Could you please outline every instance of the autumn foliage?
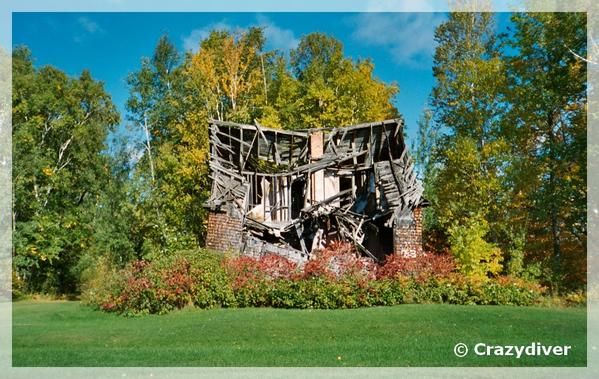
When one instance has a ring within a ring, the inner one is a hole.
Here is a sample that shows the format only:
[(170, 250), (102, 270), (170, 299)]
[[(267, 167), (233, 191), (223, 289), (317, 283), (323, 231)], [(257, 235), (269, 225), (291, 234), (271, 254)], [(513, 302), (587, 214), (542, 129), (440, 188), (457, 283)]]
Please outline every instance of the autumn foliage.
[(105, 279), (87, 287), (83, 300), (103, 310), (128, 315), (155, 313), (160, 314), (189, 306), (202, 308), (221, 307), (261, 307), (333, 309), (391, 305), (410, 303), (495, 304), (530, 305), (541, 301), (544, 289), (536, 283), (505, 276), (487, 280), (466, 276), (455, 270), (455, 264), (449, 255), (424, 254), (415, 258), (408, 258), (395, 255), (389, 256), (385, 262), (378, 264), (357, 254), (352, 244), (336, 243), (316, 252), (314, 257), (302, 266), (277, 255), (269, 254), (259, 257), (227, 256), (205, 251), (188, 251), (152, 261), (141, 260), (133, 262), (123, 269), (107, 276), (107, 270), (100, 270)]

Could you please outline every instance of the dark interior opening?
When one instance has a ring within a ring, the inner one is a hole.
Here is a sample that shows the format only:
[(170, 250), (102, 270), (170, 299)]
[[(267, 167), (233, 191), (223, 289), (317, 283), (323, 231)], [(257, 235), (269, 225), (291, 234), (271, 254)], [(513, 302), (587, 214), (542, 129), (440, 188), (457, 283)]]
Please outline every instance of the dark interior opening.
[[(340, 192), (342, 192), (352, 188), (352, 178), (350, 177), (343, 176), (339, 178), (339, 188)], [(341, 208), (344, 208), (349, 205), (352, 201), (351, 197), (345, 196), (346, 197), (342, 197), (340, 204)]]
[(305, 200), (305, 187), (306, 181), (303, 179), (298, 179), (293, 182), (291, 186), (291, 218), (294, 219), (299, 217), (300, 212), (303, 207)]
[(374, 256), (383, 261), (385, 257), (393, 252), (393, 229), (385, 226), (383, 219), (376, 220), (365, 228), (365, 234), (364, 245)]

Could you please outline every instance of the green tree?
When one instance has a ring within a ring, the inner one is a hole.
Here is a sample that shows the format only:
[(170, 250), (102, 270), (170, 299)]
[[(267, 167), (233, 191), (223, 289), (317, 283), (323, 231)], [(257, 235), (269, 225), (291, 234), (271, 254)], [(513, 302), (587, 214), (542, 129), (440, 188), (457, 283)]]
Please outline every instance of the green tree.
[[(457, 241), (455, 233), (462, 234), (471, 231), (475, 237), (501, 247), (508, 273), (527, 276), (530, 268), (543, 267), (541, 278), (557, 291), (561, 285), (568, 289), (579, 287), (585, 283), (586, 215), (586, 65), (582, 58), (586, 55), (586, 15), (577, 13), (519, 13), (512, 16), (514, 31), (510, 36), (497, 36), (494, 31), (492, 15), (484, 13), (452, 13), (447, 21), (436, 30), (437, 46), (434, 71), (436, 82), (431, 98), (436, 123), (445, 133), (430, 156), (434, 169), (427, 181), (432, 183), (430, 197), (434, 203), (434, 219), (448, 234), (449, 242)], [(476, 230), (467, 225), (484, 225)]]
[(263, 108), (262, 116), (259, 119), (261, 124), (274, 128), (294, 129), (301, 128), (302, 123), (298, 109), (299, 89), (299, 82), (288, 69), (288, 63), (284, 56), (280, 52), (273, 55), (272, 63), (266, 66), (267, 77), (269, 78), (268, 82), (266, 102)]
[(560, 283), (567, 287), (578, 286), (585, 282), (586, 262), (586, 85), (586, 63), (578, 57), (586, 57), (586, 16), (582, 13), (518, 13), (511, 18), (516, 30), (509, 42), (516, 53), (505, 57), (509, 62), (510, 94), (513, 105), (505, 126), (515, 158), (509, 178), (522, 207), (513, 211), (513, 219), (527, 226), (529, 236), (526, 248), (528, 255), (538, 261), (544, 262), (550, 276), (546, 277), (557, 290)]
[[(456, 233), (464, 240), (464, 233), (473, 232), (472, 240), (485, 238), (489, 245), (478, 244), (479, 248), (485, 248), (489, 254), (494, 248), (493, 242), (501, 241), (501, 211), (506, 200), (499, 195), (507, 149), (507, 145), (501, 133), (501, 117), (506, 110), (504, 73), (505, 69), (501, 56), (501, 47), (496, 36), (493, 15), (489, 13), (458, 12), (449, 14), (449, 19), (438, 27), (435, 32), (436, 47), (433, 70), (436, 82), (431, 95), (431, 104), (436, 123), (445, 134), (437, 139), (438, 149), (433, 149), (429, 164), (436, 168), (430, 187), (436, 220), (441, 228), (448, 232), (450, 242), (459, 238)], [(484, 228), (472, 228), (471, 225), (484, 225)], [(468, 272), (477, 271), (469, 268)]]
[(89, 247), (93, 231), (94, 211), (103, 188), (109, 176), (108, 160), (102, 152), (106, 147), (104, 142), (107, 135), (119, 121), (119, 116), (102, 84), (93, 80), (89, 72), (83, 71), (78, 78), (71, 78), (50, 65), (37, 69), (33, 65), (30, 53), (26, 48), (19, 47), (13, 51), (13, 191), (14, 195), (13, 216), (15, 225), (13, 261), (17, 275), (26, 283), (26, 290), (64, 293), (75, 290), (77, 281), (72, 270), (85, 250)]
[(500, 273), (502, 269), (501, 261), (503, 260), (500, 248), (484, 240), (489, 230), (488, 223), (479, 216), (470, 217), (463, 223), (455, 223), (448, 229), (450, 247), (456, 259), (458, 267), (464, 274), (477, 277), (485, 280), (489, 275), (494, 276)]
[(95, 209), (94, 220), (94, 230), (89, 251), (90, 258), (96, 258), (100, 256), (107, 257), (116, 267), (121, 267), (136, 257), (135, 246), (140, 244), (139, 236), (134, 233), (135, 218), (134, 213), (134, 203), (131, 198), (132, 185), (130, 177), (132, 170), (131, 154), (127, 139), (114, 136), (110, 140), (111, 153), (108, 157), (110, 174), (102, 192), (98, 195), (98, 205)]
[(183, 248), (195, 245), (199, 242), (194, 237), (202, 223), (187, 222), (185, 216), (189, 214), (186, 204), (189, 200), (188, 188), (182, 188), (178, 169), (180, 165), (178, 151), (183, 143), (178, 125), (188, 122), (186, 91), (180, 55), (175, 47), (165, 35), (159, 39), (151, 58), (143, 58), (140, 70), (129, 75), (128, 81), (130, 96), (127, 103), (128, 119), (133, 123), (133, 127), (141, 133), (143, 142), (140, 149), (143, 154), (133, 169), (133, 181), (130, 186), (130, 198), (134, 206), (133, 212), (135, 219), (133, 234), (136, 252), (144, 256), (164, 253), (171, 247)]
[[(416, 139), (412, 141), (411, 150), (413, 153), (416, 169), (420, 178), (423, 183), (423, 197), (432, 204), (438, 204), (437, 194), (435, 187), (437, 180), (437, 175), (441, 166), (434, 158), (441, 156), (439, 149), (442, 135), (440, 126), (434, 122), (432, 110), (426, 108), (417, 121), (418, 128)], [(437, 213), (437, 207), (426, 207), (423, 211), (423, 240), (426, 250), (431, 251), (440, 251), (447, 250), (447, 242), (446, 230), (440, 225)]]
[(399, 117), (399, 113), (392, 103), (395, 96), (399, 90), (397, 84), (387, 84), (373, 77), (374, 64), (369, 60), (354, 62), (343, 55), (343, 48), (341, 43), (333, 38), (321, 33), (312, 33), (302, 38), (298, 47), (291, 51), (291, 70), (299, 82), (298, 95), (295, 105), (302, 127), (330, 127)]
[(178, 66), (180, 62), (179, 53), (166, 36), (162, 36), (159, 40), (151, 59), (147, 58), (142, 59), (140, 70), (129, 75), (127, 81), (130, 91), (130, 96), (127, 102), (128, 118), (138, 128), (143, 132), (144, 143), (143, 148), (145, 153), (142, 159), (143, 164), (148, 166), (152, 184), (156, 179), (156, 168), (154, 163), (156, 151), (162, 143), (170, 137), (170, 123), (177, 118), (177, 97), (181, 92), (179, 87), (180, 83)]

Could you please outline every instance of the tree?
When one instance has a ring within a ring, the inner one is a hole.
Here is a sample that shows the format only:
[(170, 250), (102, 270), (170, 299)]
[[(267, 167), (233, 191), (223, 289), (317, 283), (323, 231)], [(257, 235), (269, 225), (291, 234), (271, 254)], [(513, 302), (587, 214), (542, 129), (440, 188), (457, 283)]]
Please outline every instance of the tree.
[(312, 33), (302, 38), (298, 47), (291, 51), (291, 68), (298, 82), (298, 97), (294, 104), (299, 120), (304, 127), (329, 127), (354, 124), (362, 122), (382, 120), (400, 116), (392, 102), (399, 89), (396, 84), (386, 84), (373, 77), (374, 64), (367, 60), (354, 63), (351, 59), (344, 57), (342, 44), (333, 38), (320, 33)]
[(287, 59), (280, 53), (273, 54), (272, 63), (265, 66), (268, 80), (267, 81), (267, 96), (259, 122), (264, 125), (274, 128), (293, 129), (301, 128), (302, 123), (298, 109), (299, 89), (299, 82), (288, 69)]
[[(435, 187), (439, 170), (443, 166), (434, 159), (441, 156), (439, 151), (442, 134), (439, 125), (434, 123), (432, 110), (426, 108), (417, 122), (418, 127), (417, 138), (412, 141), (411, 151), (413, 152), (414, 159), (417, 172), (423, 183), (423, 197), (432, 204), (439, 204)], [(423, 242), (426, 251), (442, 251), (447, 250), (448, 244), (446, 230), (440, 225), (436, 207), (426, 207), (423, 211)]]
[[(511, 136), (510, 143), (516, 158), (511, 175), (511, 182), (524, 207), (514, 212), (514, 218), (528, 225), (529, 233), (534, 238), (528, 238), (526, 250), (535, 260), (544, 262), (550, 273), (551, 282), (556, 291), (560, 283), (569, 288), (585, 282), (586, 254), (586, 64), (580, 57), (586, 56), (586, 16), (582, 13), (526, 13), (512, 16), (515, 32), (509, 43), (516, 53), (505, 57), (509, 62), (510, 93), (513, 104), (505, 131)], [(549, 256), (541, 253), (545, 251), (552, 251)]]
[(179, 53), (166, 36), (162, 36), (159, 40), (154, 52), (152, 59), (142, 59), (142, 68), (137, 72), (129, 75), (127, 80), (131, 95), (127, 102), (128, 119), (143, 130), (145, 157), (149, 166), (151, 180), (153, 185), (156, 179), (156, 170), (154, 162), (154, 156), (153, 145), (158, 144), (169, 136), (168, 123), (177, 116), (172, 106), (179, 91), (176, 89), (178, 76), (177, 67), (179, 63)]
[(505, 103), (503, 95), (505, 84), (503, 80), (505, 68), (501, 59), (501, 47), (495, 34), (494, 16), (490, 13), (480, 13), (454, 12), (449, 15), (449, 20), (439, 26), (435, 32), (435, 40), (438, 44), (434, 56), (433, 72), (436, 82), (431, 98), (432, 107), (438, 123), (448, 128), (451, 134), (471, 137), (476, 140), (480, 150), (488, 142), (497, 136), (500, 116), (505, 112)]
[[(489, 13), (464, 13), (450, 13), (449, 18), (435, 30), (435, 39), (438, 44), (435, 51), (433, 71), (436, 82), (431, 95), (431, 104), (436, 123), (445, 133), (437, 139), (439, 146), (429, 158), (435, 168), (431, 192), (431, 197), (438, 225), (449, 233), (449, 241), (456, 241), (459, 237), (451, 233), (458, 233), (461, 239), (470, 240), (462, 234), (473, 232), (472, 240), (485, 238), (489, 245), (478, 245), (494, 251), (493, 242), (501, 241), (500, 213), (505, 199), (498, 196), (507, 146), (501, 134), (501, 115), (505, 112), (506, 104), (504, 94), (504, 65), (500, 55), (501, 49), (495, 34), (493, 16)], [(483, 228), (474, 228), (470, 225), (483, 225)]]
[(133, 182), (130, 187), (132, 192), (131, 201), (135, 204), (134, 213), (136, 219), (134, 231), (137, 253), (143, 256), (165, 253), (168, 247), (174, 244), (181, 249), (197, 244), (190, 232), (199, 228), (193, 223), (187, 223), (183, 215), (186, 209), (180, 202), (187, 200), (186, 191), (181, 189), (179, 173), (178, 149), (183, 140), (178, 125), (188, 122), (186, 91), (180, 55), (175, 47), (165, 35), (159, 39), (151, 58), (143, 58), (139, 71), (132, 73), (128, 79), (130, 94), (127, 104), (128, 118), (143, 134), (142, 158), (136, 163), (133, 172)]
[(217, 31), (210, 34), (206, 39), (201, 42), (199, 51), (190, 58), (185, 70), (185, 74), (188, 81), (192, 96), (199, 100), (203, 111), (208, 118), (241, 122), (252, 122), (260, 115), (267, 98), (265, 61), (269, 55), (263, 52), (264, 37), (260, 28), (251, 28), (246, 32), (235, 35), (225, 31)]
[[(434, 169), (430, 178), (435, 219), (455, 246), (456, 234), (469, 232), (501, 248), (508, 273), (525, 276), (530, 267), (542, 265), (542, 280), (556, 290), (578, 288), (585, 283), (586, 251), (586, 125), (586, 66), (583, 58), (586, 54), (585, 14), (571, 13), (519, 13), (512, 16), (514, 32), (509, 36), (495, 34), (491, 15), (475, 13), (452, 13), (448, 21), (437, 28), (436, 38), (439, 43), (435, 55), (434, 75), (437, 81), (431, 99), (435, 122), (445, 133), (430, 156)], [(483, 225), (476, 231), (468, 225)]]
[(183, 94), (179, 112), (184, 116), (171, 126), (177, 137), (177, 142), (173, 147), (173, 155), (177, 158), (171, 167), (172, 174), (169, 180), (169, 190), (174, 195), (170, 207), (176, 211), (183, 225), (193, 225), (186, 231), (191, 231), (196, 241), (201, 244), (204, 239), (207, 215), (203, 205), (210, 195), (210, 181), (208, 168), (209, 150), (208, 123), (209, 119), (227, 120), (245, 123), (263, 122), (268, 107), (275, 121), (279, 121), (273, 107), (268, 105), (268, 97), (275, 95), (270, 90), (272, 83), (274, 52), (264, 52), (264, 38), (262, 30), (258, 28), (251, 28), (244, 32), (232, 33), (224, 31), (213, 31), (207, 38), (200, 42), (200, 47), (197, 53), (188, 56), (182, 67)]
[(494, 276), (500, 273), (502, 269), (501, 261), (503, 260), (500, 249), (486, 241), (485, 237), (489, 230), (488, 223), (479, 216), (470, 217), (463, 223), (455, 223), (448, 229), (450, 247), (456, 259), (458, 267), (464, 274), (482, 279), (486, 279), (489, 275)]
[(15, 224), (13, 261), (17, 275), (26, 281), (27, 289), (34, 291), (68, 292), (73, 290), (76, 282), (72, 270), (83, 252), (89, 245), (93, 227), (93, 210), (109, 174), (108, 161), (102, 153), (106, 146), (104, 142), (107, 135), (119, 121), (119, 116), (102, 84), (93, 80), (89, 72), (83, 71), (78, 78), (70, 78), (54, 67), (46, 66), (38, 69), (34, 68), (29, 50), (21, 47), (13, 50), (13, 184), (14, 192), (13, 217)]
[[(249, 123), (257, 123), (276, 128), (303, 128), (321, 125), (340, 125), (384, 119), (399, 116), (391, 101), (398, 89), (373, 78), (373, 64), (367, 61), (355, 63), (344, 57), (338, 41), (322, 35), (307, 36), (292, 55), (303, 61), (294, 65), (305, 72), (292, 72), (283, 53), (264, 50), (265, 38), (261, 28), (251, 28), (243, 32), (214, 31), (200, 43), (197, 53), (189, 53), (181, 64), (176, 64), (178, 55), (173, 52), (174, 47), (164, 37), (159, 41), (152, 59), (144, 59), (139, 71), (131, 75), (129, 82), (131, 94), (129, 103), (130, 118), (144, 134), (144, 156), (135, 170), (140, 184), (151, 183), (149, 187), (139, 186), (139, 205), (137, 209), (139, 232), (146, 236), (142, 252), (156, 251), (167, 253), (170, 248), (180, 248), (193, 244), (201, 244), (204, 238), (206, 215), (203, 204), (209, 195), (210, 183), (207, 163), (209, 155), (208, 120), (215, 119)], [(324, 109), (310, 108), (319, 92), (332, 94), (332, 107)], [(316, 51), (337, 45), (336, 58), (322, 60)]]

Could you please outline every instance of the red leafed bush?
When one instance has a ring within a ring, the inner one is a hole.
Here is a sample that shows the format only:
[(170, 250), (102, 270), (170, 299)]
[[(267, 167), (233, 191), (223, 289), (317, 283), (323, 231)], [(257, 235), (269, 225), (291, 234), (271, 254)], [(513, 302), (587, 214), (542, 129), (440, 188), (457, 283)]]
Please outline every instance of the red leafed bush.
[(223, 264), (228, 274), (233, 281), (233, 288), (240, 288), (246, 285), (247, 282), (262, 280), (293, 279), (298, 276), (297, 264), (281, 256), (273, 254), (268, 254), (258, 258), (243, 256), (235, 257), (224, 260)]
[(246, 256), (241, 256), (224, 260), (223, 267), (232, 281), (232, 287), (235, 289), (245, 286), (248, 281), (254, 281), (261, 277), (262, 273), (258, 269), (258, 263), (255, 258)]
[(449, 255), (442, 255), (430, 253), (426, 253), (415, 257), (406, 257), (399, 255), (389, 255), (383, 264), (379, 269), (377, 273), (377, 278), (394, 278), (400, 276), (419, 278), (423, 279), (428, 278), (433, 276), (438, 277), (445, 277), (455, 270), (455, 263), (453, 257)]
[(451, 256), (427, 253), (412, 259), (396, 255), (389, 256), (382, 266), (360, 256), (350, 243), (332, 243), (326, 248), (316, 252), (310, 260), (301, 267), (281, 256), (270, 254), (257, 258), (242, 256), (227, 259), (220, 254), (204, 251), (184, 251), (152, 261), (135, 261), (116, 273), (105, 287), (89, 287), (86, 299), (103, 310), (128, 315), (151, 313), (162, 313), (192, 305), (200, 308), (223, 307), (253, 307), (320, 308), (327, 309), (411, 303), (492, 304), (533, 305), (542, 300), (544, 289), (536, 283), (508, 277), (501, 277), (484, 280), (454, 272), (455, 265)]
[(108, 292), (93, 297), (85, 296), (103, 310), (116, 312), (127, 315), (134, 315), (148, 313), (162, 314), (175, 309), (179, 309), (189, 305), (193, 305), (202, 308), (209, 308), (217, 306), (235, 306), (235, 300), (230, 281), (221, 265), (222, 257), (214, 254), (201, 251), (182, 251), (170, 256), (160, 258), (150, 262), (142, 260), (133, 262), (119, 272), (118, 280), (113, 283)]
[(142, 260), (133, 262), (130, 267), (129, 271), (125, 270), (123, 287), (118, 297), (113, 301), (109, 301), (102, 305), (103, 310), (114, 310), (126, 312), (130, 310), (152, 313), (164, 313), (173, 309), (182, 308), (191, 302), (191, 292), (194, 284), (189, 261), (184, 257), (178, 257), (169, 262), (168, 268)]
[(273, 279), (290, 279), (297, 275), (297, 264), (281, 256), (274, 254), (268, 254), (261, 257), (258, 261), (258, 267), (268, 278)]
[(345, 277), (355, 277), (373, 279), (376, 277), (376, 265), (372, 259), (361, 257), (352, 244), (344, 242), (332, 242), (325, 248), (314, 252), (314, 256), (305, 264), (303, 278), (320, 277), (332, 280)]

